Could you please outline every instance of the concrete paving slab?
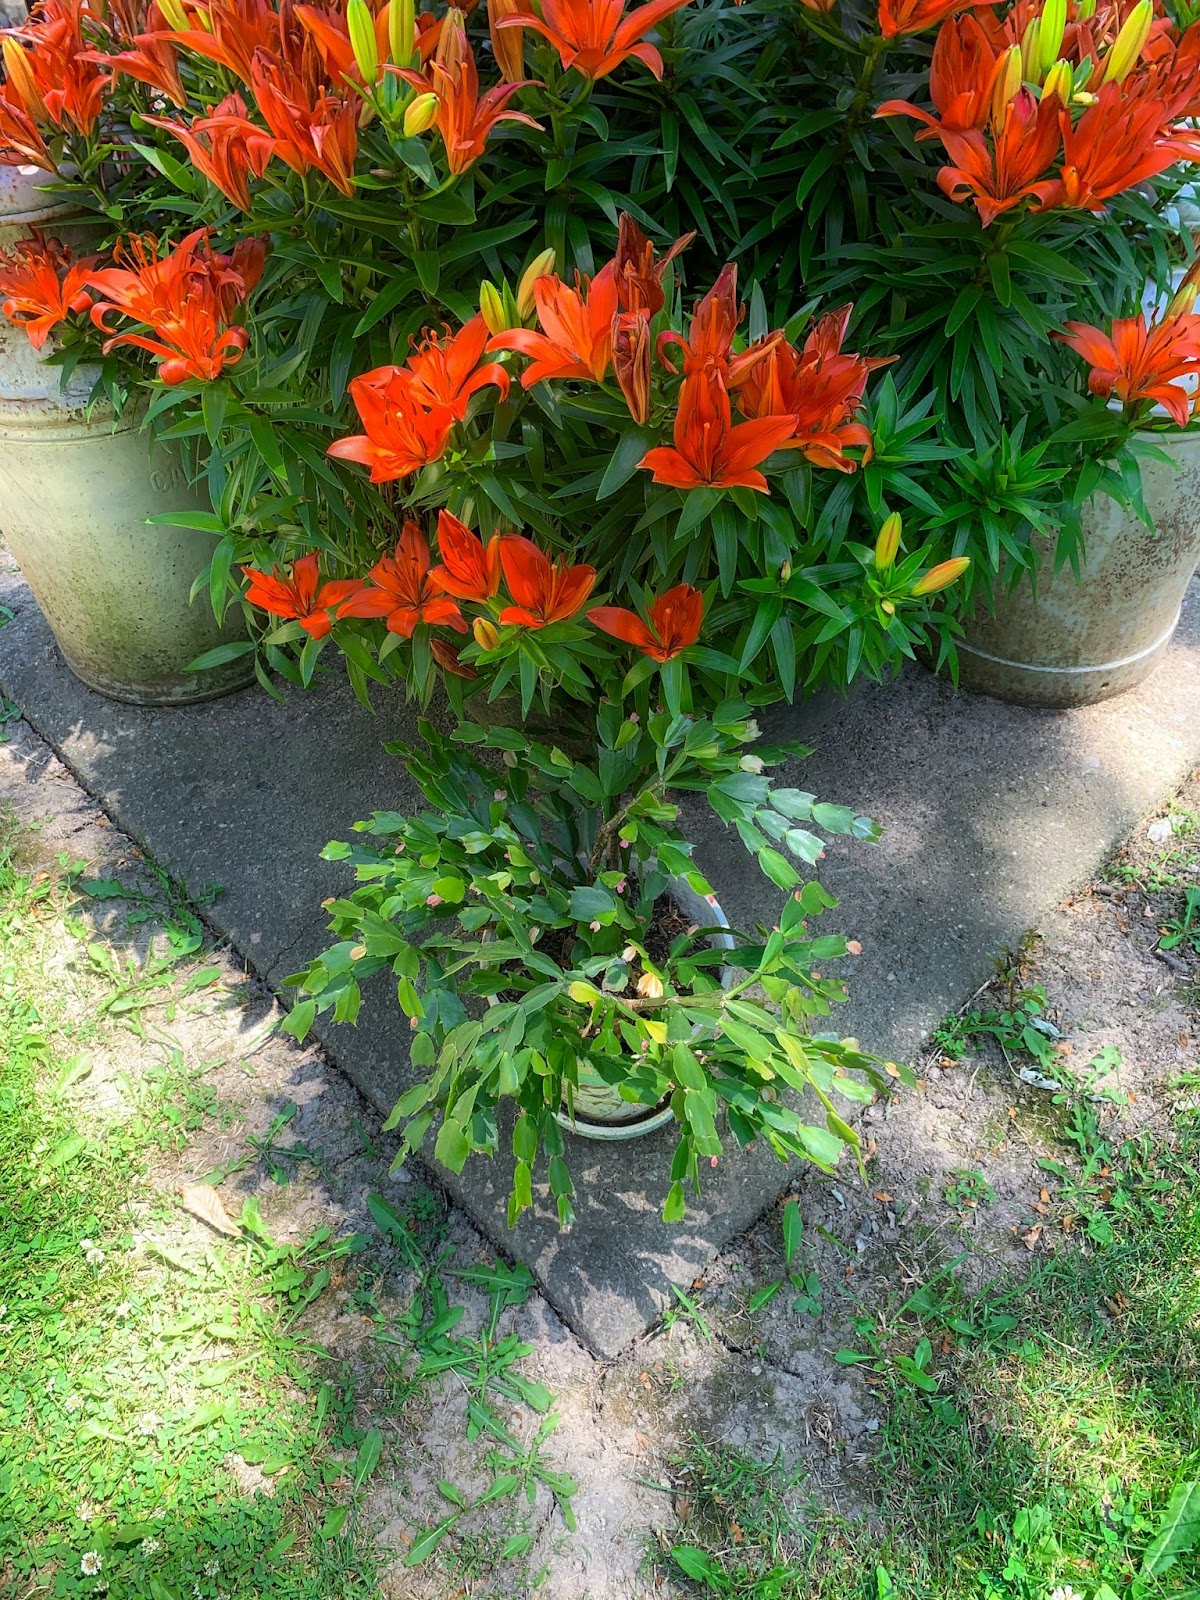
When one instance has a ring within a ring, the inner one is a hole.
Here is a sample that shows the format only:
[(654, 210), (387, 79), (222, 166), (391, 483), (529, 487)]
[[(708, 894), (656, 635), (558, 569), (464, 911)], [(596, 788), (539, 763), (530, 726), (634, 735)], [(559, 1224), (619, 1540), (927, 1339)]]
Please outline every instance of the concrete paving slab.
[[(827, 799), (851, 804), (883, 821), (886, 839), (877, 849), (839, 841), (822, 864), (822, 879), (843, 901), (829, 919), (865, 946), (851, 973), (854, 997), (839, 1022), (881, 1055), (907, 1057), (935, 1023), (987, 979), (995, 952), (1019, 939), (1200, 761), (1200, 585), (1192, 585), (1178, 638), (1153, 681), (1134, 695), (1068, 714), (1029, 710), (958, 694), (915, 668), (886, 689), (864, 689), (812, 733), (816, 753), (786, 779)], [(105, 701), (71, 678), (19, 574), (0, 579), (0, 600), (14, 615), (0, 631), (0, 686), (126, 832), (193, 889), (221, 884), (210, 919), (267, 980), (276, 984), (325, 941), (321, 899), (345, 888), (344, 868), (317, 859), (322, 844), (377, 807), (402, 809), (416, 798), (401, 766), (381, 745), (413, 731), (414, 715), (397, 697), (380, 696), (378, 716), (365, 714), (336, 676), (315, 692), (277, 704), (258, 689), (194, 708), (148, 710)], [(674, 1283), (685, 1286), (788, 1185), (788, 1173), (762, 1152), (733, 1156), (706, 1174), (705, 1192), (678, 1228), (659, 1222), (669, 1141), (663, 1136), (609, 1148), (571, 1140), (579, 1222), (560, 1235), (548, 1206), (506, 1229), (507, 1163), (478, 1163), (460, 1178), (437, 1173), (498, 1246), (530, 1264), (563, 1317), (598, 1354), (611, 1357), (659, 1316)], [(387, 1112), (408, 1081), (403, 1020), (386, 1005), (366, 1005), (358, 1029), (330, 1026), (321, 1033), (331, 1055), (375, 1105)], [(750, 871), (738, 840), (697, 810), (693, 824), (700, 858), (735, 925), (774, 919), (779, 894)]]

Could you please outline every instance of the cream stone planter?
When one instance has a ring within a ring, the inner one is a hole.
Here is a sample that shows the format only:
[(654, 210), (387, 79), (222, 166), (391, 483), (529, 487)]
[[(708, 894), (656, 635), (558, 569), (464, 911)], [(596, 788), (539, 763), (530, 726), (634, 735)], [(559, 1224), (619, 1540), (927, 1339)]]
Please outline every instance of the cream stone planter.
[[(190, 603), (191, 586), (211, 558), (214, 537), (185, 527), (147, 523), (150, 516), (210, 510), (207, 497), (189, 485), (179, 458), (151, 441), (128, 416), (119, 421), (103, 406), (87, 408), (91, 377), (77, 371), (64, 393), (59, 369), (33, 350), (24, 332), (0, 316), (0, 533), (19, 564), (71, 670), (89, 686), (115, 699), (148, 704), (182, 703), (220, 695), (251, 681), (254, 663), (249, 655), (209, 670), (189, 673), (188, 664), (202, 653), (242, 637), (240, 611), (219, 628), (204, 594)], [(81, 226), (76, 212), (48, 202), (38, 188), (48, 177), (31, 169), (0, 169), (0, 244), (10, 244), (36, 226), (79, 247)]]
[(1084, 509), (1085, 553), (1078, 582), (1069, 564), (1056, 574), (1050, 553), (1043, 558), (1035, 590), (1026, 576), (1014, 591), (997, 595), (994, 613), (982, 604), (966, 623), (966, 636), (959, 646), (961, 686), (1015, 703), (1064, 708), (1094, 703), (1137, 686), (1150, 674), (1166, 650), (1178, 622), (1183, 597), (1200, 558), (1200, 433), (1153, 436), (1172, 462), (1142, 460), (1144, 500), (1155, 525), (1153, 532), (1106, 495), (1097, 495)]

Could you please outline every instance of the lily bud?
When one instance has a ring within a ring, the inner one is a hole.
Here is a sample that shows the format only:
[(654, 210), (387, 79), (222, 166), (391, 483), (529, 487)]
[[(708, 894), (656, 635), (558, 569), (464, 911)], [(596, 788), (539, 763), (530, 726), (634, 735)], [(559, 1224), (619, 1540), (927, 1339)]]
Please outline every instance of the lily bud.
[(366, 86), (370, 87), (374, 85), (378, 76), (379, 61), (373, 14), (366, 0), (347, 0), (346, 18), (348, 31), (355, 62)]
[(961, 556), (943, 561), (922, 575), (913, 585), (911, 593), (914, 597), (930, 595), (948, 587), (964, 574), (971, 564), (969, 557)]
[(1007, 107), (1020, 91), (1023, 80), (1022, 48), (1015, 44), (1008, 50), (998, 71), (994, 83), (991, 112), (992, 120), (997, 129), (1003, 126)]
[(489, 332), (494, 336), (507, 331), (508, 325), (501, 293), (490, 281), (486, 280), (480, 286), (480, 313)]
[(6, 36), (0, 45), (8, 80), (12, 84), (25, 108), (34, 118), (46, 119), (46, 109), (29, 65), (24, 47), (15, 39)]
[(157, 0), (158, 9), (168, 26), (175, 31), (187, 31), (189, 27), (188, 17), (180, 0)]
[(1035, 16), (1028, 24), (1021, 39), (1020, 48), (1023, 79), (1036, 82), (1040, 75), (1041, 49), (1041, 16)]
[(511, 27), (501, 27), (497, 25), (502, 19), (520, 14), (523, 8), (519, 0), (487, 0), (489, 31), (494, 56), (503, 81), (516, 84), (524, 79), (524, 29)]
[(794, 568), (790, 558), (784, 561), (779, 569), (778, 579), (781, 586), (786, 586), (789, 582)]
[(494, 650), (498, 646), (501, 636), (495, 624), (482, 617), (475, 619), (472, 625), (473, 636), (480, 648), (486, 651)]
[(1047, 73), (1040, 97), (1044, 100), (1050, 95), (1055, 94), (1065, 108), (1071, 104), (1074, 94), (1074, 75), (1070, 64), (1063, 60), (1056, 60)]
[(518, 284), (517, 297), (517, 311), (523, 322), (533, 315), (535, 308), (534, 287), (539, 278), (553, 273), (556, 259), (555, 251), (551, 248), (546, 248), (535, 257), (522, 274)]
[(1045, 0), (1041, 16), (1039, 39), (1040, 43), (1039, 77), (1050, 69), (1058, 58), (1066, 23), (1066, 0)]
[(388, 12), (388, 28), (389, 54), (394, 63), (406, 68), (410, 66), (415, 46), (415, 0), (390, 0)]
[(416, 96), (405, 110), (403, 122), (403, 130), (406, 137), (414, 137), (427, 131), (436, 120), (440, 103), (437, 95), (430, 91)]
[(452, 7), (445, 16), (439, 36), (434, 58), (452, 80), (465, 60), (468, 48), (465, 26), (465, 12), (457, 7)]
[(1153, 0), (1140, 0), (1126, 19), (1107, 57), (1102, 84), (1123, 80), (1137, 62), (1149, 36), (1153, 21)]
[(1188, 269), (1172, 298), (1165, 313), (1164, 320), (1193, 312), (1200, 290), (1200, 256)]
[(618, 315), (614, 320), (612, 342), (612, 357), (615, 377), (635, 424), (644, 425), (650, 415), (651, 358), (648, 316), (634, 312)]
[(895, 615), (896, 611), (895, 603), (886, 599), (881, 602), (881, 609), (886, 616), (891, 617)]
[(902, 519), (899, 513), (893, 512), (884, 521), (880, 528), (875, 547), (874, 558), (876, 567), (881, 570), (886, 570), (894, 564), (899, 549), (902, 532)]

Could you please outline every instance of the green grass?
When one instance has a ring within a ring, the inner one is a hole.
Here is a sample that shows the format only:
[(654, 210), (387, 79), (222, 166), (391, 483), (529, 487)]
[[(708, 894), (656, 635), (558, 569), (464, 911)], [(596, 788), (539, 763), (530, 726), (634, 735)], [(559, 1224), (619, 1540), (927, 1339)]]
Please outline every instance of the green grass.
[(19, 866), (19, 839), (8, 828), (0, 847), (0, 1590), (15, 1597), (110, 1594), (137, 1600), (322, 1600), (375, 1593), (372, 1549), (358, 1528), (352, 1466), (364, 1437), (352, 1424), (348, 1395), (319, 1377), (313, 1349), (295, 1325), (333, 1241), (280, 1250), (264, 1233), (184, 1247), (166, 1242), (179, 1215), (173, 1199), (145, 1188), (148, 1156), (177, 1146), (219, 1107), (180, 1063), (171, 1059), (140, 1084), (134, 1111), (110, 1118), (77, 1115), (72, 1087), (87, 1070), (78, 1049), (103, 1043), (107, 1029), (142, 1026), (148, 1006), (174, 1004), (196, 974), (173, 951), (170, 919), (162, 948), (133, 964), (94, 941), (79, 953), (94, 972), (82, 1010), (61, 1004), (62, 980), (51, 960), (71, 923), (69, 866), (37, 875)]
[[(696, 1440), (675, 1465), (675, 1483), (691, 1510), (680, 1544), (661, 1564), (704, 1594), (749, 1600), (1048, 1600), (1057, 1588), (1094, 1600), (1151, 1600), (1200, 1592), (1200, 1526), (1192, 1529), (1191, 1548), (1143, 1573), (1144, 1558), (1180, 1487), (1200, 1478), (1200, 1118), (1185, 1112), (1172, 1142), (1161, 1148), (1127, 1145), (1111, 1153), (1110, 1186), (1124, 1197), (1103, 1247), (1086, 1238), (1062, 1248), (1021, 1281), (994, 1285), (975, 1298), (962, 1295), (951, 1276), (937, 1279), (885, 1314), (861, 1318), (861, 1360), (874, 1372), (889, 1414), (877, 1447), (862, 1470), (861, 1488), (871, 1514), (854, 1521), (803, 1504), (800, 1490), (782, 1470)], [(1082, 1126), (1074, 1106), (1066, 1108), (1064, 1138)], [(1085, 1167), (1093, 1146), (1085, 1137), (1079, 1158)], [(859, 1350), (838, 1353), (852, 1363)]]

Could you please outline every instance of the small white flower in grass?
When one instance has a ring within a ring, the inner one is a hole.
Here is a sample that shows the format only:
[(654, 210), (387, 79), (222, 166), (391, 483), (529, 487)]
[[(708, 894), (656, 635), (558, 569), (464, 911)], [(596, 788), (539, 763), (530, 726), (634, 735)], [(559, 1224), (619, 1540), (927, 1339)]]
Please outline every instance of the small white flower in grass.
[(1052, 1590), (1047, 1600), (1084, 1600), (1083, 1596), (1072, 1585), (1061, 1585)]
[(89, 1251), (94, 1248), (94, 1242), (87, 1238), (80, 1240), (79, 1247), (81, 1251), (85, 1254)]
[(220, 1564), (217, 1559), (213, 1559), (206, 1563), (202, 1570), (204, 1575), (208, 1577), (215, 1577), (219, 1574), (220, 1568)]
[(83, 1402), (81, 1397), (75, 1393), (66, 1398), (64, 1402), (64, 1409), (69, 1413), (74, 1413), (82, 1407)]
[(106, 1258), (103, 1250), (97, 1246), (92, 1245), (85, 1253), (85, 1258), (88, 1263), (93, 1266), (99, 1266), (103, 1264)]
[(85, 1500), (80, 1503), (76, 1510), (76, 1515), (78, 1520), (86, 1524), (95, 1518), (98, 1513), (97, 1507), (90, 1502)]
[(127, 1320), (131, 1314), (132, 1309), (130, 1303), (126, 1301), (115, 1307), (113, 1313), (115, 1320)]
[(137, 1425), (139, 1432), (144, 1436), (148, 1437), (154, 1434), (160, 1425), (162, 1419), (153, 1411), (147, 1411), (138, 1418)]
[(96, 1576), (102, 1569), (102, 1558), (98, 1551), (92, 1550), (84, 1553), (81, 1560), (81, 1572), (88, 1576)]
[(141, 1548), (143, 1555), (151, 1558), (161, 1550), (161, 1542), (155, 1536), (149, 1536), (142, 1541)]

